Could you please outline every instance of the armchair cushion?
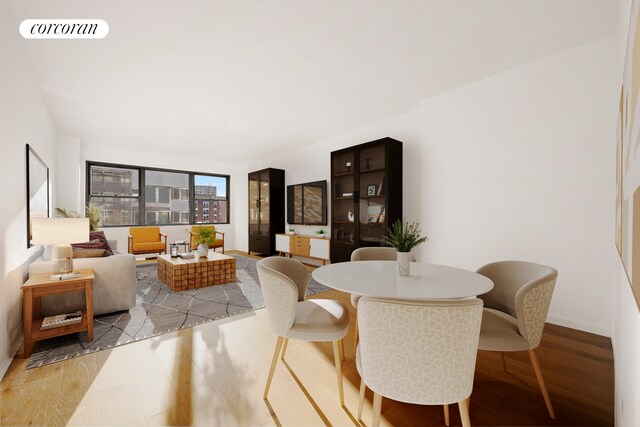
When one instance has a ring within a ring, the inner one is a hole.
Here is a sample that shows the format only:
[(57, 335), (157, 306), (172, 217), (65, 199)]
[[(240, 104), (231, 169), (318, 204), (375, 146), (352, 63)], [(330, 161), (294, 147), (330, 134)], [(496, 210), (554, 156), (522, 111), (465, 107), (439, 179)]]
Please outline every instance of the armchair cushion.
[(147, 243), (134, 243), (132, 247), (132, 248), (134, 252), (145, 251), (165, 251), (167, 245), (163, 242), (149, 242)]
[(479, 348), (483, 350), (496, 351), (524, 351), (530, 348), (529, 343), (519, 332), (518, 323), (516, 319), (509, 315), (500, 311), (491, 309), (485, 308), (482, 317), (481, 332), (479, 342)]

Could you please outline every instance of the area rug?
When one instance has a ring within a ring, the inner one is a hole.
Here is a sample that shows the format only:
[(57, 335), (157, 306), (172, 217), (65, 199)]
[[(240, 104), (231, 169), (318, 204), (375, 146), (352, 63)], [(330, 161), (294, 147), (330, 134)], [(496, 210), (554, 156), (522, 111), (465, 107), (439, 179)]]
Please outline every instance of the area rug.
[[(229, 317), (264, 307), (264, 301), (257, 275), (256, 260), (234, 254), (236, 258), (237, 282), (180, 292), (174, 292), (157, 278), (157, 264), (140, 264), (137, 268), (136, 306), (128, 311), (94, 317), (94, 340), (88, 343), (86, 332), (69, 335), (38, 342), (27, 364), (26, 369), (37, 367), (144, 339), (211, 321)], [(307, 295), (311, 295), (329, 289), (310, 278)]]

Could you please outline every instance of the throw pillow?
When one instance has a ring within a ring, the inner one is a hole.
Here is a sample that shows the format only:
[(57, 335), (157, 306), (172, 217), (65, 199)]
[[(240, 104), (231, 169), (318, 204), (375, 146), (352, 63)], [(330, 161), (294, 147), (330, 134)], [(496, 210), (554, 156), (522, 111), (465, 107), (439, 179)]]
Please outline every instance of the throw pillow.
[(89, 249), (73, 247), (73, 258), (86, 258), (103, 257), (106, 253), (106, 249)]
[(113, 252), (110, 247), (105, 235), (103, 231), (94, 231), (90, 233), (90, 241), (81, 243), (73, 243), (72, 247), (76, 248), (93, 249), (103, 249), (106, 251), (106, 255), (113, 255)]

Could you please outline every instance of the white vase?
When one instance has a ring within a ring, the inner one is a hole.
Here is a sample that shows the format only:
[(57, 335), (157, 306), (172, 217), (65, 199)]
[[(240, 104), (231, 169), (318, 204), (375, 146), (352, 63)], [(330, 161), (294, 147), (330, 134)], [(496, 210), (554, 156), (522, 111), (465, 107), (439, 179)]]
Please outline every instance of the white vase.
[(208, 249), (209, 251), (208, 245), (204, 244), (199, 244), (197, 248), (197, 252), (199, 257), (207, 257), (208, 255)]
[(410, 276), (410, 252), (397, 252), (397, 256), (398, 274), (403, 277)]

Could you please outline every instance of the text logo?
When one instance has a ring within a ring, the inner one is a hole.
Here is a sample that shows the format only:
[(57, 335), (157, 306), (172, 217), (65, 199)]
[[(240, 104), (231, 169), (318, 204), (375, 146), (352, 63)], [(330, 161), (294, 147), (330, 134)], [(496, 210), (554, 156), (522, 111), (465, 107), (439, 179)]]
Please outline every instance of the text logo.
[(24, 38), (31, 39), (100, 39), (106, 37), (109, 31), (109, 27), (106, 21), (99, 19), (28, 19), (21, 22), (19, 29), (20, 33)]

